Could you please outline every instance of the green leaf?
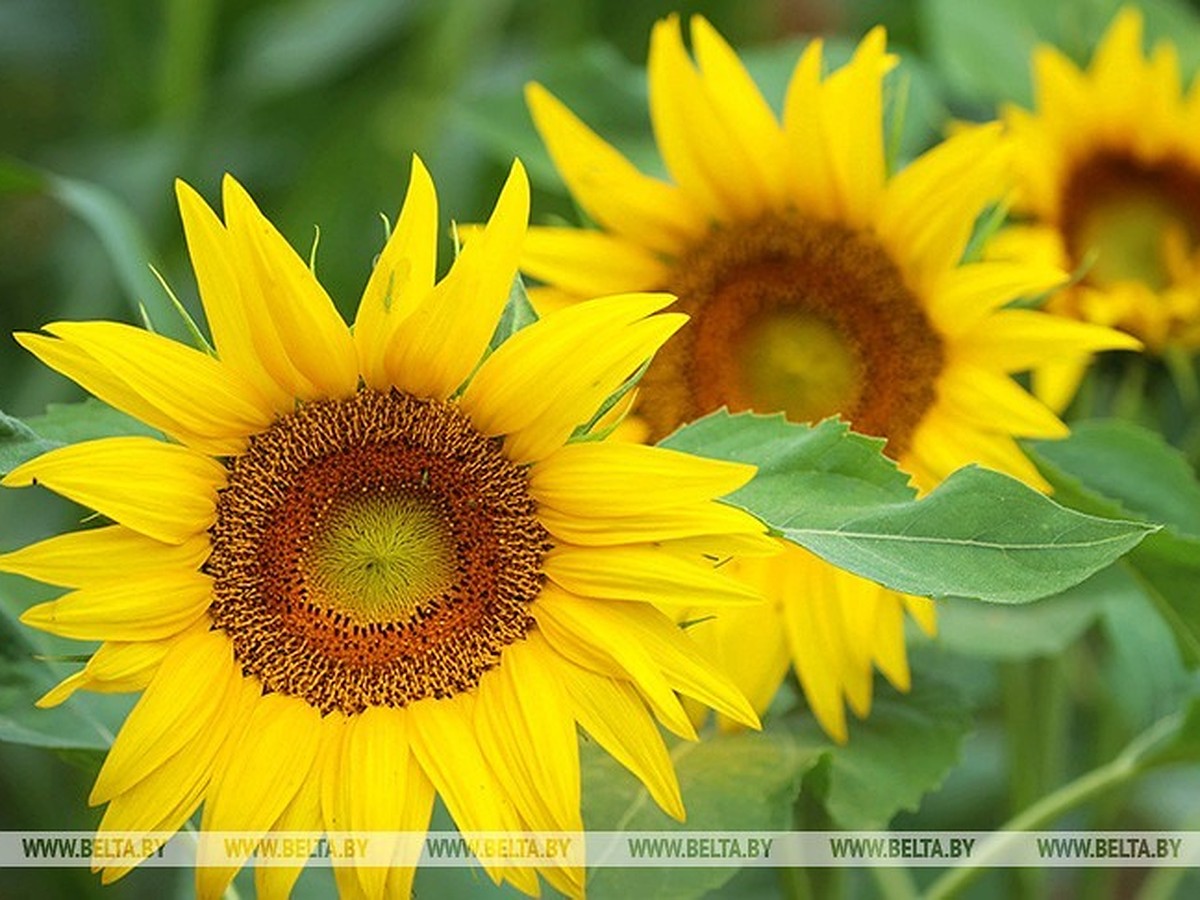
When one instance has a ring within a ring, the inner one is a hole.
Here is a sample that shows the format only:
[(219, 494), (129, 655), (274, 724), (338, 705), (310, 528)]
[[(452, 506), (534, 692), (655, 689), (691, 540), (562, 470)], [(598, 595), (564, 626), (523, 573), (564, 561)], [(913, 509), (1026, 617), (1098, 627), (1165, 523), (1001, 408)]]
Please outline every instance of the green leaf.
[(1063, 440), (1035, 442), (1031, 448), (1033, 456), (1052, 481), (1070, 476), (1095, 497), (1117, 502), (1123, 514), (1164, 524), (1182, 534), (1200, 537), (1200, 484), (1185, 457), (1156, 433), (1133, 423), (1121, 420), (1095, 420), (1073, 424), (1071, 436)]
[(24, 462), (58, 446), (57, 442), (47, 440), (19, 419), (12, 417), (0, 412), (0, 475), (5, 475)]
[(1140, 523), (1098, 518), (1067, 509), (1011, 477), (973, 466), (957, 471), (925, 498), (916, 500), (892, 462), (881, 455), (881, 442), (851, 433), (846, 424), (830, 419), (814, 427), (789, 423), (780, 416), (732, 415), (722, 410), (673, 434), (662, 445), (702, 455), (756, 464), (760, 472), (750, 484), (726, 499), (758, 517), (779, 534), (838, 566), (905, 593), (938, 597), (959, 596), (1016, 604), (1055, 594), (1082, 581), (1132, 548), (1157, 528)]
[(1108, 650), (1103, 675), (1106, 692), (1123, 712), (1125, 721), (1138, 730), (1177, 708), (1181, 697), (1188, 689), (1189, 677), (1169, 623), (1156, 610), (1157, 603), (1134, 572), (1131, 563), (1141, 547), (1114, 568), (1125, 580), (1125, 591), (1105, 597), (1100, 622)]
[(44, 438), (60, 443), (72, 443), (106, 437), (130, 435), (161, 436), (156, 430), (134, 418), (113, 408), (94, 398), (89, 398), (76, 403), (50, 403), (42, 415), (29, 418), (26, 424)]
[(1200, 582), (1200, 540), (1176, 537), (1167, 533), (1153, 536), (1127, 558), (1126, 563), (1139, 580), (1143, 589), (1165, 621), (1170, 625), (1180, 650), (1187, 662), (1193, 666), (1200, 665), (1200, 593), (1196, 590)]
[(835, 823), (842, 828), (864, 830), (883, 829), (900, 810), (915, 811), (926, 793), (938, 787), (958, 761), (962, 743), (972, 724), (964, 696), (957, 690), (924, 672), (914, 675), (912, 692), (903, 695), (886, 686), (873, 704), (869, 718), (852, 724), (849, 742), (843, 746), (833, 745), (809, 717), (791, 727), (801, 746), (822, 747), (830, 762), (821, 800)]
[[(593, 744), (583, 744), (584, 818), (588, 830), (621, 831), (664, 831), (787, 830), (791, 825), (791, 808), (805, 772), (817, 762), (822, 747), (807, 747), (782, 730), (722, 735), (696, 743), (680, 742), (671, 750), (687, 811), (687, 822), (681, 825), (661, 812), (635, 778)], [(602, 867), (590, 871), (587, 894), (594, 900), (609, 898), (697, 898), (727, 882), (738, 871), (734, 868), (624, 868)]]
[(1122, 562), (1172, 630), (1182, 655), (1192, 665), (1200, 663), (1200, 597), (1194, 587), (1200, 583), (1200, 483), (1182, 455), (1153, 432), (1124, 421), (1096, 421), (1077, 424), (1069, 438), (1056, 442), (1038, 442), (1030, 449), (1035, 461), (1064, 501), (1091, 512), (1143, 518), (1164, 522), (1167, 530), (1151, 536)]
[(1200, 696), (1192, 696), (1182, 709), (1160, 720), (1136, 738), (1121, 755), (1139, 770), (1180, 763), (1192, 763), (1200, 761)]
[(950, 597), (938, 603), (938, 643), (948, 650), (970, 656), (995, 660), (1014, 661), (1058, 654), (1072, 644), (1102, 615), (1109, 599), (1123, 600), (1140, 589), (1131, 576), (1121, 568), (1110, 566), (1064, 592), (1024, 605), (986, 604)]
[(64, 444), (118, 435), (139, 435), (158, 436), (158, 432), (141, 422), (92, 398), (69, 404), (49, 404), (44, 414), (23, 421), (0, 412), (0, 475), (6, 474), (27, 460)]
[(514, 279), (509, 296), (489, 345), (489, 351), (493, 351), (519, 330), (537, 321), (538, 316), (529, 299), (522, 277), (518, 274)]
[(34, 702), (69, 672), (80, 668), (78, 664), (67, 666), (42, 661), (36, 657), (46, 655), (46, 650), (67, 646), (78, 652), (78, 643), (57, 645), (54, 638), (33, 633), (11, 616), (12, 600), (0, 595), (0, 608), (5, 612), (0, 617), (0, 741), (61, 750), (72, 750), (96, 753), (106, 751), (120, 722), (132, 704), (132, 699), (126, 696), (104, 695), (77, 695), (55, 708), (41, 709), (35, 707)]

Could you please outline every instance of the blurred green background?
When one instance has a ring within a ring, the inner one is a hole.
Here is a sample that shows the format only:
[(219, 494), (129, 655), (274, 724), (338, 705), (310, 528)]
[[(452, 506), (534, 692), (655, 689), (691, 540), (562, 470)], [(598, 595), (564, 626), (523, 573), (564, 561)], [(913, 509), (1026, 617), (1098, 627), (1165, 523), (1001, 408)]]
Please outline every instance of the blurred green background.
[[(903, 55), (909, 105), (900, 154), (911, 157), (935, 140), (950, 115), (985, 119), (1003, 98), (1029, 102), (1028, 53), (1037, 40), (1053, 40), (1082, 60), (1118, 4), (1109, 0), (738, 0), (685, 3), (584, 0), (248, 0), (0, 0), (0, 333), (34, 329), (57, 318), (112, 318), (137, 322), (140, 303), (159, 316), (165, 301), (146, 264), (152, 262), (190, 309), (198, 309), (174, 204), (173, 179), (183, 178), (216, 204), (222, 173), (233, 172), (304, 255), (320, 227), (317, 272), (344, 312), (350, 315), (384, 235), (380, 212), (393, 217), (403, 196), (412, 152), (420, 153), (437, 182), (443, 223), (485, 218), (514, 154), (525, 159), (534, 182), (534, 219), (573, 213), (523, 110), (522, 84), (536, 77), (648, 170), (658, 169), (646, 116), (643, 68), (650, 25), (667, 12), (704, 13), (742, 53), (776, 106), (799, 49), (813, 33), (832, 37), (835, 58), (877, 21), (888, 26), (892, 48)], [(916, 650), (916, 665), (957, 686), (979, 717), (944, 788), (898, 824), (911, 828), (991, 828), (1006, 818), (1018, 793), (1027, 799), (1109, 754), (1177, 699), (1188, 680), (1165, 628), (1149, 613), (1097, 614), (1092, 596), (1084, 609), (1075, 601), (986, 619), (949, 615), (943, 645)], [(86, 744), (100, 747), (129, 700), (111, 697), (92, 707), (41, 714), (27, 706), (67, 665), (34, 661), (31, 654), (78, 653), (78, 646), (42, 639), (16, 623), (18, 611), (53, 592), (12, 577), (0, 580), (0, 723), (88, 731)], [(0, 742), (0, 830), (89, 828), (100, 818), (85, 802), (100, 750), (53, 751)], [(140, 871), (106, 890), (85, 869), (0, 870), (0, 897), (155, 897), (191, 894), (189, 872)], [(1136, 795), (1109, 800), (1107, 827), (1199, 827), (1200, 778), (1188, 771), (1144, 783)], [(0, 339), (0, 410), (21, 417), (39, 416), (49, 404), (82, 399), (79, 389), (43, 368), (6, 337)], [(0, 498), (0, 551), (70, 526), (80, 511), (40, 493), (15, 491)], [(1189, 74), (1200, 61), (1200, 17), (1193, 3), (1156, 0), (1144, 3), (1150, 35), (1173, 37)], [(1027, 726), (1056, 746), (1019, 786), (1010, 785), (1013, 758), (1031, 747), (1005, 730), (1003, 712), (1013, 702), (1030, 704)], [(418, 879), (423, 896), (493, 895), (476, 876), (454, 872)], [(1057, 639), (1003, 659), (983, 650), (999, 627), (1011, 627), (1014, 641), (1051, 630)], [(1067, 884), (1070, 892), (1107, 886), (1115, 896), (1132, 896), (1118, 875), (1090, 873)], [(776, 896), (779, 886), (754, 877), (731, 882), (727, 896)], [(983, 883), (977, 896), (1007, 896), (1015, 881), (1007, 872)], [(314, 897), (332, 892), (331, 878), (321, 872), (306, 874), (301, 890)], [(873, 887), (852, 879), (851, 894)], [(441, 261), (451, 256), (448, 226)]]

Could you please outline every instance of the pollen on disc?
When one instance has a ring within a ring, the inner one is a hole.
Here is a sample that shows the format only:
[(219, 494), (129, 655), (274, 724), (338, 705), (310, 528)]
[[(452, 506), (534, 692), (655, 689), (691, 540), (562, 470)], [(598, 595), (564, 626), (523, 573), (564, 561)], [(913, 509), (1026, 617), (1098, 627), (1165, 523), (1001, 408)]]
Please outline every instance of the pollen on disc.
[(305, 404), (251, 440), (247, 452), (231, 461), (228, 485), (220, 494), (206, 571), (214, 577), (213, 624), (229, 633), (238, 662), (269, 689), (301, 697), (322, 711), (359, 712), (370, 705), (402, 706), (427, 697), (445, 697), (474, 687), (508, 644), (524, 637), (532, 623), (527, 607), (541, 590), (541, 559), (550, 545), (521, 468), (507, 460), (496, 441), (480, 434), (453, 404), (362, 388), (352, 399)]

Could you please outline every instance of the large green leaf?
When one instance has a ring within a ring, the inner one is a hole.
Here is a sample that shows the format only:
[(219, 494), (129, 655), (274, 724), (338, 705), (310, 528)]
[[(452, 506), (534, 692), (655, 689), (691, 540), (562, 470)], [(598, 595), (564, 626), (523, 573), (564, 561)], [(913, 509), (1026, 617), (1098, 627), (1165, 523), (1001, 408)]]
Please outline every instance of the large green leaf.
[(727, 501), (751, 512), (783, 536), (837, 565), (900, 591), (917, 595), (970, 597), (999, 602), (1025, 602), (1057, 593), (1083, 580), (1136, 546), (1155, 527), (1139, 523), (1094, 517), (1063, 507), (1017, 480), (974, 466), (957, 471), (927, 497), (917, 500), (894, 465), (881, 454), (881, 442), (851, 433), (845, 423), (830, 419), (815, 426), (788, 423), (782, 416), (732, 415), (722, 410), (684, 428), (664, 440), (662, 445), (698, 454), (756, 464), (760, 471), (751, 484), (730, 496)]
[[(687, 823), (679, 824), (659, 810), (642, 786), (627, 771), (592, 744), (583, 745), (584, 822), (590, 831), (776, 831), (791, 828), (791, 810), (804, 773), (816, 763), (824, 746), (800, 742), (784, 730), (724, 735), (694, 743), (677, 743), (671, 751), (687, 810)], [(595, 900), (607, 898), (696, 898), (728, 881), (738, 871), (733, 868), (620, 868), (600, 866), (590, 871), (587, 894)]]
[(1141, 591), (1136, 582), (1123, 568), (1110, 566), (1060, 594), (1023, 605), (987, 604), (952, 597), (938, 604), (938, 641), (941, 646), (958, 653), (981, 658), (1012, 661), (1057, 654), (1074, 642), (1101, 616), (1109, 600), (1124, 601), (1130, 593)]
[(849, 742), (843, 746), (832, 744), (809, 717), (791, 726), (796, 740), (804, 747), (821, 748), (828, 757), (828, 769), (820, 783), (821, 800), (835, 825), (848, 829), (869, 830), (885, 828), (900, 810), (915, 811), (926, 793), (937, 788), (958, 761), (962, 742), (971, 725), (965, 698), (960, 692), (927, 672), (914, 674), (914, 685), (910, 693), (901, 695), (889, 687), (883, 687), (866, 720), (852, 723)]
[(16, 621), (16, 601), (10, 595), (16, 579), (3, 575), (0, 579), (0, 741), (49, 748), (59, 751), (103, 752), (110, 745), (115, 731), (133, 701), (129, 697), (110, 695), (77, 696), (52, 709), (37, 709), (33, 703), (63, 677), (81, 666), (81, 662), (66, 662), (59, 654), (86, 654), (90, 648), (77, 642), (69, 642), (35, 632)]
[(1200, 484), (1183, 454), (1166, 443), (1159, 434), (1127, 421), (1117, 420), (1094, 420), (1074, 424), (1069, 438), (1059, 441), (1040, 441), (1031, 447), (1036, 460), (1045, 468), (1049, 466), (1060, 476), (1071, 476), (1095, 497), (1118, 502), (1125, 516), (1141, 518), (1166, 525), (1182, 534), (1200, 536)]
[(73, 443), (106, 437), (128, 435), (162, 436), (156, 430), (134, 418), (94, 398), (89, 398), (76, 403), (50, 403), (43, 414), (27, 419), (25, 424), (40, 436), (50, 441), (65, 443)]
[(57, 442), (48, 440), (37, 433), (25, 423), (0, 411), (0, 475), (6, 474), (26, 461), (58, 446)]
[(154, 436), (159, 433), (135, 419), (94, 399), (90, 398), (77, 403), (49, 405), (44, 414), (23, 421), (0, 412), (0, 475), (6, 474), (25, 461), (64, 444), (110, 436), (139, 434)]
[(1121, 562), (1170, 627), (1187, 661), (1200, 663), (1200, 597), (1194, 587), (1200, 583), (1200, 483), (1186, 460), (1157, 434), (1127, 422), (1101, 421), (1078, 424), (1069, 438), (1056, 442), (1039, 442), (1031, 448), (1035, 460), (1062, 499), (1076, 507), (1101, 514), (1131, 516), (1165, 523), (1165, 530), (1151, 536)]

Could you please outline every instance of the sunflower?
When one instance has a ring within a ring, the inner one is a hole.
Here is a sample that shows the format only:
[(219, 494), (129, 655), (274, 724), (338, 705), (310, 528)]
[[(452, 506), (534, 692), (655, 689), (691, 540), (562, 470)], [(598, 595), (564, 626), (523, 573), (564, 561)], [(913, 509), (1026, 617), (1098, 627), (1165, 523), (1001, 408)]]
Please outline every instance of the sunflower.
[[(75, 590), (25, 611), (23, 622), (66, 638), (103, 641), (88, 663), (39, 701), (53, 706), (77, 690), (142, 691), (99, 772), (89, 801), (106, 805), (100, 832), (175, 831), (202, 806), (202, 831), (425, 832), (436, 792), (463, 831), (582, 831), (577, 724), (639, 778), (666, 813), (684, 816), (674, 769), (654, 720), (684, 738), (696, 737), (679, 696), (706, 704), (752, 727), (757, 716), (732, 682), (713, 669), (658, 604), (762, 600), (701, 556), (770, 542), (755, 519), (713, 499), (745, 484), (753, 469), (633, 444), (571, 438), (686, 318), (657, 312), (674, 299), (661, 293), (616, 295), (545, 317), (487, 352), (517, 268), (528, 217), (528, 180), (516, 163), (486, 228), (436, 284), (437, 196), (425, 168), (415, 159), (409, 189), (394, 232), (373, 269), (352, 329), (347, 327), (314, 276), (233, 179), (223, 182), (224, 223), (187, 185), (177, 185), (182, 219), (216, 352), (204, 353), (135, 327), (110, 322), (57, 323), (17, 339), (42, 361), (169, 438), (111, 437), (56, 449), (11, 471), (5, 486), (39, 484), (95, 510), (114, 524), (61, 535), (0, 557), (0, 568)], [(336, 870), (344, 896), (408, 896), (413, 870), (378, 867)], [(244, 859), (196, 869), (199, 896), (219, 897)], [(285, 896), (300, 868), (258, 867), (260, 896)], [(580, 869), (546, 867), (543, 876), (567, 895), (583, 894)], [(513, 866), (488, 870), (529, 894), (539, 891), (537, 871)], [(109, 867), (106, 882), (129, 868)]]
[[(892, 175), (885, 168), (882, 81), (892, 64), (881, 28), (866, 35), (848, 65), (824, 78), (821, 41), (811, 42), (793, 71), (780, 123), (731, 49), (703, 17), (690, 20), (696, 63), (687, 55), (677, 17), (660, 20), (652, 32), (648, 66), (650, 116), (670, 181), (644, 175), (537, 83), (526, 89), (531, 112), (552, 159), (576, 201), (600, 229), (531, 228), (521, 267), (540, 282), (537, 301), (551, 308), (612, 290), (669, 290), (692, 320), (657, 356), (642, 381), (636, 411), (646, 440), (658, 440), (680, 425), (721, 407), (782, 412), (799, 423), (841, 414), (859, 431), (885, 438), (887, 451), (924, 491), (965, 463), (982, 463), (1043, 489), (1048, 487), (1013, 438), (1064, 436), (1064, 424), (1008, 375), (1059, 358), (1137, 342), (1106, 329), (1025, 309), (1003, 309), (1014, 298), (1044, 292), (1066, 278), (1058, 266), (1022, 261), (962, 262), (964, 251), (981, 210), (1005, 191), (1009, 160), (997, 124), (955, 136)], [(936, 628), (930, 601), (893, 593), (789, 545), (778, 557), (738, 560), (730, 568), (770, 596), (772, 607), (742, 610), (693, 627), (690, 632), (726, 662), (761, 713), (792, 664), (817, 719), (832, 737), (846, 740), (845, 702), (861, 717), (870, 711), (873, 665), (901, 690), (910, 686), (903, 631), (906, 609), (927, 633)]]
[[(1159, 43), (1148, 57), (1143, 54), (1142, 14), (1132, 7), (1121, 9), (1096, 49), (1089, 68), (1083, 71), (1055, 48), (1041, 45), (1034, 55), (1035, 113), (1009, 105), (1002, 114), (1015, 146), (1019, 189), (1014, 208), (1025, 220), (998, 234), (987, 251), (994, 258), (1040, 258), (1082, 273), (1076, 284), (1051, 299), (1050, 310), (1086, 321), (1113, 326), (1137, 336), (1156, 355), (1175, 347), (1189, 352), (1200, 348), (1200, 81), (1194, 81), (1184, 96), (1176, 49), (1168, 42)], [(1075, 392), (1087, 366), (1077, 359), (1039, 368), (1034, 374), (1035, 391), (1055, 408), (1063, 408)]]

